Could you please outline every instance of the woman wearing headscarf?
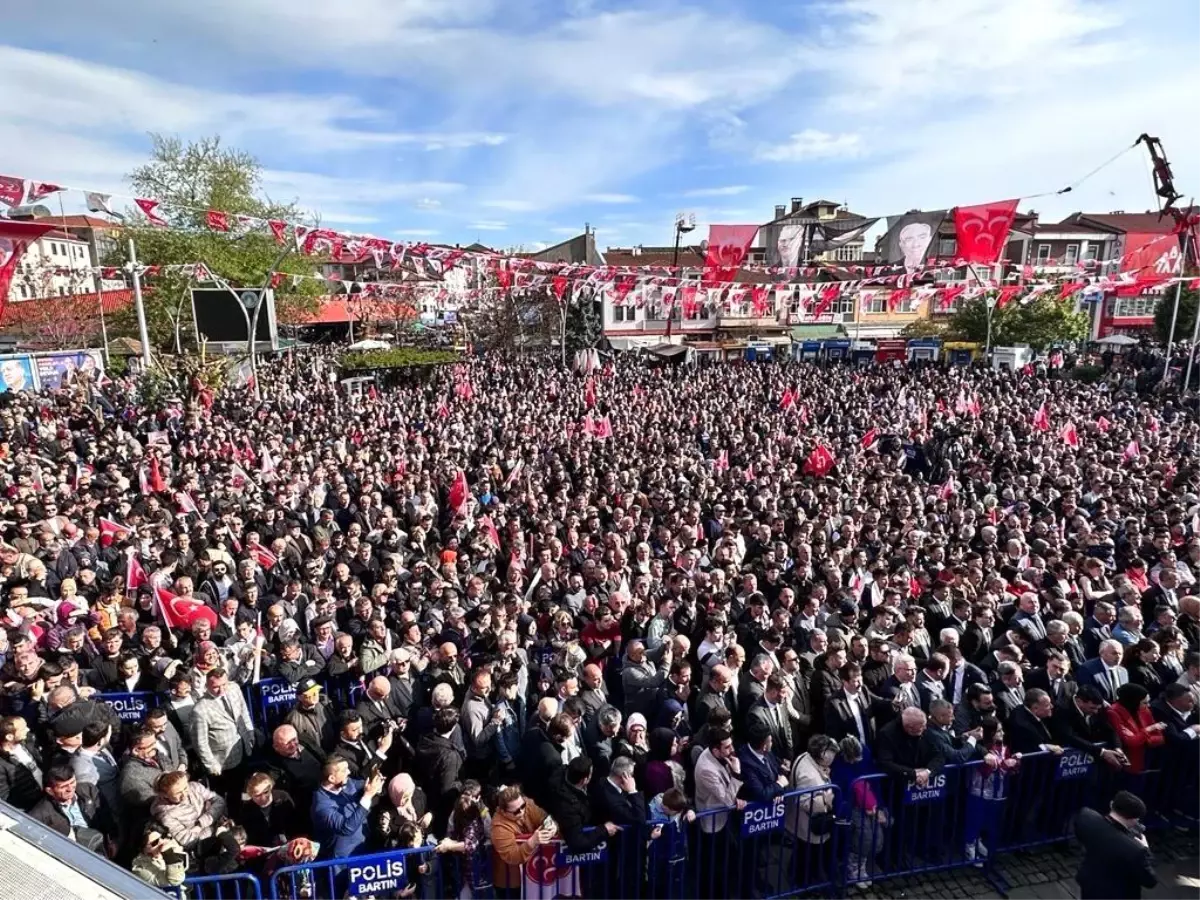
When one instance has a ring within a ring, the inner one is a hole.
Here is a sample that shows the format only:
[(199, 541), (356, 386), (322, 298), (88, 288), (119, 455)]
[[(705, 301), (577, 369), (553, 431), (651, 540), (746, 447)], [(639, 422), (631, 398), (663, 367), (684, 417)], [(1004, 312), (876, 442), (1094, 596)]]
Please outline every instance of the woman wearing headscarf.
[(396, 774), (388, 783), (386, 800), (378, 804), (373, 814), (374, 820), (371, 832), (374, 841), (381, 850), (395, 848), (401, 826), (411, 824), (425, 830), (432, 821), (432, 814), (426, 810), (426, 799), (423, 791), (417, 787), (412, 777), (406, 773)]
[(676, 733), (669, 728), (659, 727), (650, 732), (648, 743), (649, 747), (643, 782), (644, 791), (647, 797), (652, 798), (664, 793), (672, 788), (684, 788), (685, 773), (681, 764), (675, 760), (678, 750), (678, 739)]
[(628, 756), (634, 760), (637, 773), (642, 773), (649, 756), (649, 746), (647, 734), (647, 721), (645, 716), (640, 713), (633, 713), (627, 718), (624, 730), (624, 734), (614, 742), (613, 757)]
[(1166, 742), (1162, 732), (1167, 726), (1163, 723), (1156, 723), (1149, 708), (1149, 696), (1146, 688), (1138, 684), (1128, 683), (1117, 689), (1116, 702), (1107, 707), (1106, 714), (1129, 761), (1128, 771), (1132, 774), (1140, 774), (1146, 770), (1146, 748), (1160, 748)]
[(831, 790), (818, 790), (832, 782), (832, 767), (839, 754), (839, 744), (826, 735), (815, 735), (809, 739), (806, 752), (798, 758), (791, 770), (790, 789), (804, 792), (791, 801), (787, 823), (788, 830), (798, 839), (797, 845), (800, 856), (798, 867), (806, 878), (806, 883), (821, 883), (831, 877), (829, 848), (827, 844), (832, 834), (832, 815), (834, 811), (835, 793)]

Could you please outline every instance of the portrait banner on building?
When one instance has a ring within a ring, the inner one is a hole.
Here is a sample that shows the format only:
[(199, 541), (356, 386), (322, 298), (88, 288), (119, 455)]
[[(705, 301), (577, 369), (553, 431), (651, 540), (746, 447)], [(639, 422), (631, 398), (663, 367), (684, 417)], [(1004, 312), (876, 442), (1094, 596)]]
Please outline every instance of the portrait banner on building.
[(937, 237), (938, 229), (947, 216), (947, 210), (915, 211), (898, 216), (888, 216), (888, 229), (881, 242), (882, 260), (890, 264), (902, 264), (908, 272), (914, 271), (924, 264)]

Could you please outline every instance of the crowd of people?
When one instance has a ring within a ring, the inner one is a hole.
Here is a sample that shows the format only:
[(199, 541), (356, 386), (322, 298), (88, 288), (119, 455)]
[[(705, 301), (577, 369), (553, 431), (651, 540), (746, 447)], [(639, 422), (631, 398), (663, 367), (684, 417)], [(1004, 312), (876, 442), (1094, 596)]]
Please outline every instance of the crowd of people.
[[(544, 359), (487, 355), (388, 387), (349, 390), (339, 384), (331, 356), (291, 353), (260, 368), (261, 403), (244, 386), (143, 405), (131, 378), (0, 397), (0, 570), (5, 626), (0, 633), (0, 798), (161, 888), (198, 874), (253, 872), (398, 848), (431, 846), (463, 885), (519, 896), (522, 863), (555, 840), (580, 853), (630, 830), (697, 822), (701, 841), (733, 840), (730, 810), (843, 780), (842, 809), (821, 791), (786, 824), (794, 839), (820, 846), (833, 814), (870, 833), (887, 827), (886, 798), (848, 788), (847, 776), (879, 771), (922, 787), (946, 765), (981, 761), (987, 772), (1016, 773), (1022, 755), (1075, 748), (1133, 777), (1164, 753), (1194, 754), (1200, 745), (1200, 426), (1191, 411), (1114, 386), (976, 368), (823, 366), (796, 362), (659, 369), (622, 357), (585, 376)], [(266, 722), (244, 689), (267, 678), (295, 687), (295, 704)], [(132, 722), (105, 695), (150, 691), (158, 698)], [(964, 853), (983, 859), (993, 838), (986, 817), (973, 817)], [(874, 860), (852, 854), (850, 875), (865, 883)], [(434, 891), (414, 878), (404, 893)]]

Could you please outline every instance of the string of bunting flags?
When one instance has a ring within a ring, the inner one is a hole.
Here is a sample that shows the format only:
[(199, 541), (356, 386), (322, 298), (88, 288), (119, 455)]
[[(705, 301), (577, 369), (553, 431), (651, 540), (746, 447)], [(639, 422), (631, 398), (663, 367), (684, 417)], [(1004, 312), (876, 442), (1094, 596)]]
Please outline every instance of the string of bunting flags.
[[(799, 264), (795, 228), (786, 224), (712, 226), (704, 265), (597, 266), (547, 261), (352, 234), (298, 223), (184, 206), (178, 208), (199, 214), (210, 232), (225, 233), (265, 229), (281, 247), (291, 241), (299, 253), (349, 265), (373, 263), (376, 269), (428, 289), (459, 267), (490, 276), (496, 283), (465, 292), (477, 298), (493, 291), (550, 289), (561, 304), (610, 287), (616, 305), (682, 304), (684, 316), (706, 304), (738, 305), (759, 314), (785, 306), (804, 316), (821, 317), (848, 294), (866, 311), (907, 312), (929, 301), (937, 311), (949, 311), (960, 301), (996, 291), (1000, 308), (1018, 299), (1027, 301), (1057, 288), (1060, 297), (1098, 298), (1110, 291), (1126, 297), (1179, 279), (1154, 270), (1154, 263), (1127, 267), (1132, 252), (1110, 261), (1079, 261), (1066, 273), (1053, 260), (1013, 268), (1001, 279), (983, 277), (972, 267), (984, 265), (989, 276), (1003, 253), (1019, 201), (1015, 200), (889, 217), (881, 245), (886, 262), (877, 265), (840, 262)], [(57, 183), (0, 175), (0, 203), (11, 207), (67, 191), (82, 191), (89, 211), (124, 218), (111, 207), (113, 194), (67, 187)], [(414, 289), (412, 284), (273, 273), (271, 287), (312, 277), (364, 297), (384, 297)], [(880, 219), (856, 220), (838, 233), (825, 226), (806, 236), (811, 249), (830, 249), (860, 236)], [(942, 222), (953, 218), (958, 248), (953, 260), (927, 256)], [(138, 212), (154, 227), (169, 228), (158, 199), (131, 197)], [(748, 263), (749, 248), (760, 229), (767, 232), (768, 264)], [(968, 283), (928, 284), (929, 277), (949, 274), (954, 279), (968, 265), (973, 276)], [(107, 281), (121, 276), (121, 269), (97, 266), (96, 274)], [(768, 283), (734, 282), (741, 272), (768, 279)], [(145, 266), (140, 273), (152, 278), (163, 267)], [(1155, 239), (1178, 242), (1178, 231)], [(1146, 245), (1137, 248), (1138, 259), (1148, 258)], [(833, 275), (838, 281), (815, 281)]]

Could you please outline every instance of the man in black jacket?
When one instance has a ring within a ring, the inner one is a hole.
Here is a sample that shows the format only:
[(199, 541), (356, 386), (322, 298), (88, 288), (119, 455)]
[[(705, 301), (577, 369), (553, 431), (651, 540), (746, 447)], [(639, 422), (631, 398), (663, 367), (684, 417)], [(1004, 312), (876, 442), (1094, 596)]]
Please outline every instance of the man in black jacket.
[(634, 779), (634, 760), (626, 755), (613, 760), (610, 772), (598, 790), (593, 790), (592, 794), (600, 798), (600, 815), (623, 830), (609, 838), (610, 859), (606, 868), (609, 875), (606, 896), (616, 897), (640, 895), (639, 844), (644, 838), (642, 830), (647, 820), (646, 802)]
[(592, 772), (592, 761), (585, 756), (575, 757), (567, 766), (561, 768), (552, 775), (546, 793), (546, 810), (557, 821), (560, 836), (570, 852), (577, 853), (595, 849), (621, 829), (611, 821), (601, 824), (592, 820), (592, 805), (589, 801), (588, 790)]
[(1075, 819), (1075, 836), (1084, 848), (1085, 854), (1076, 876), (1081, 899), (1106, 898), (1138, 900), (1142, 895), (1142, 888), (1154, 888), (1158, 882), (1150, 852), (1139, 821), (1146, 811), (1144, 803), (1134, 795), (1120, 790), (1114, 797), (1107, 817), (1085, 806)]
[(1052, 715), (1049, 725), (1053, 741), (1061, 746), (1079, 750), (1116, 768), (1124, 764), (1124, 755), (1117, 747), (1116, 735), (1103, 712), (1104, 700), (1098, 689), (1093, 685), (1081, 685), (1070, 700), (1057, 706)]
[(945, 761), (931, 735), (927, 734), (927, 716), (919, 708), (911, 707), (903, 711), (899, 717), (880, 730), (877, 746), (876, 759), (880, 770), (894, 778), (897, 789), (909, 784), (919, 787), (926, 786), (932, 776), (940, 771)]
[(323, 753), (319, 755), (301, 744), (293, 726), (285, 724), (275, 729), (272, 738), (272, 752), (267, 760), (268, 765), (280, 775), (279, 786), (287, 791), (303, 809), (309, 809), (313, 795), (320, 785), (325, 757)]
[[(307, 675), (297, 684), (296, 703), (283, 721), (294, 727), (302, 744), (315, 754), (328, 755), (337, 743), (339, 727), (336, 716), (329, 704), (321, 695), (321, 685), (313, 678)], [(352, 770), (351, 778), (358, 777)]]
[(103, 855), (114, 831), (111, 813), (105, 805), (95, 784), (78, 784), (70, 766), (55, 765), (45, 773), (44, 797), (28, 811), (31, 818), (93, 851)]
[(1010, 748), (1014, 753), (1031, 754), (1046, 750), (1056, 755), (1060, 755), (1063, 749), (1061, 745), (1056, 744), (1049, 728), (1050, 718), (1053, 713), (1053, 705), (1048, 694), (1040, 689), (1032, 689), (1025, 692), (1022, 704), (1012, 711), (1005, 726)]
[(0, 720), (0, 799), (23, 811), (27, 811), (42, 798), (42, 756), (30, 735), (30, 730), (25, 719), (18, 716), (7, 716)]
[(458, 710), (451, 707), (439, 710), (435, 713), (432, 733), (423, 735), (416, 749), (416, 761), (421, 783), (429, 800), (433, 818), (432, 833), (444, 834), (451, 811), (462, 788), (462, 771), (465, 760), (465, 752), (452, 738), (458, 727)]

